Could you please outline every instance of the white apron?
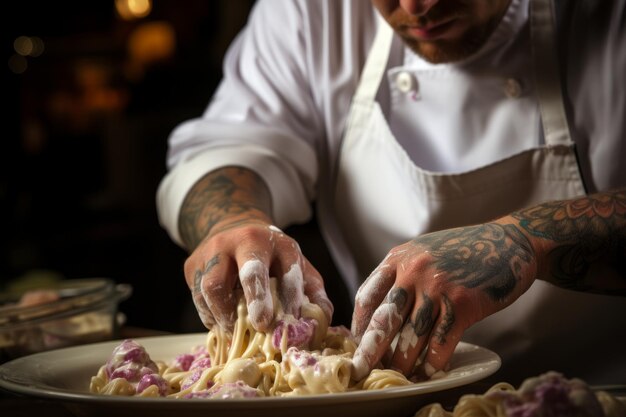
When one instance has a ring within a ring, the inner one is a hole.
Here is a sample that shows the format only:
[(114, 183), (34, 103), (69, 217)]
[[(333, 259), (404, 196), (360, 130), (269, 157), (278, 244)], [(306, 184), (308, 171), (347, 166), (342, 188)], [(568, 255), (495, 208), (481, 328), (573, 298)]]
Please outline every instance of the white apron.
[[(334, 240), (338, 237), (331, 229), (340, 228), (344, 242), (329, 242), (329, 246), (339, 258), (348, 251), (354, 260), (359, 278), (365, 278), (392, 248), (422, 234), (446, 228), (485, 222), (524, 207), (546, 201), (565, 199), (585, 194), (562, 102), (554, 43), (553, 5), (550, 0), (531, 0), (531, 29), (536, 93), (538, 100), (546, 145), (526, 151), (471, 171), (457, 174), (434, 173), (417, 167), (394, 137), (375, 97), (386, 69), (393, 33), (392, 29), (382, 20), (354, 96), (337, 166), (334, 199), (329, 205), (334, 219), (323, 224), (327, 229), (326, 236)], [(626, 382), (626, 303), (623, 298), (578, 293), (561, 289), (538, 280), (524, 295), (509, 307), (476, 324), (465, 333), (464, 340), (490, 348), (502, 356), (503, 366), (496, 376), (516, 384), (526, 377), (551, 369), (563, 372), (569, 377), (583, 377), (592, 383)], [(447, 82), (444, 78), (432, 82)]]

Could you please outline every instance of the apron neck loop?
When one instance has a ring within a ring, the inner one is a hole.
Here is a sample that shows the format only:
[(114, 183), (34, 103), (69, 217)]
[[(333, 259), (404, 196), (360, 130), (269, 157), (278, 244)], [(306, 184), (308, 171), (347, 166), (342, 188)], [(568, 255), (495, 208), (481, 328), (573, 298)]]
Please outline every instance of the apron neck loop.
[(361, 78), (354, 96), (354, 100), (360, 102), (374, 102), (381, 82), (386, 70), (393, 38), (393, 30), (377, 11), (376, 13), (377, 17), (378, 29), (363, 69), (361, 73)]
[(530, 22), (531, 44), (533, 60), (534, 79), (541, 118), (545, 142), (547, 146), (566, 145), (573, 145), (568, 125), (563, 100), (555, 42), (556, 36), (554, 2), (550, 0), (530, 0)]

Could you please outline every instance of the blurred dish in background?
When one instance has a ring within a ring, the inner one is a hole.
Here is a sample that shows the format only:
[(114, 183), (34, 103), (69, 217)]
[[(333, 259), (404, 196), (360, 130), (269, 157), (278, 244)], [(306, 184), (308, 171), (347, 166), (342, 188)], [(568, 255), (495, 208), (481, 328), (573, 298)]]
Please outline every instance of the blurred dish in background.
[(124, 319), (122, 314), (118, 312), (119, 303), (131, 296), (132, 288), (128, 284), (115, 284), (112, 280), (104, 278), (91, 278), (59, 281), (44, 288), (17, 293), (0, 293), (0, 362), (37, 352), (64, 347), (113, 339)]

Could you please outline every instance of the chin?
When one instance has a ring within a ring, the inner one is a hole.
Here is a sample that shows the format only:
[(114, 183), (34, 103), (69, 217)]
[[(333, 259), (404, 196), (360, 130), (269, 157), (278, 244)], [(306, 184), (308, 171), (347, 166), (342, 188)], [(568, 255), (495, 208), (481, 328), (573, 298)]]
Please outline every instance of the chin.
[(472, 45), (465, 42), (461, 43), (457, 42), (445, 42), (441, 41), (435, 42), (418, 42), (413, 40), (412, 42), (408, 41), (406, 42), (413, 51), (425, 60), (434, 64), (451, 63), (465, 60), (477, 52), (481, 45)]
[(421, 41), (411, 37), (401, 35), (403, 39), (410, 49), (425, 60), (433, 64), (452, 63), (462, 61), (470, 57), (474, 54), (483, 46), (486, 41), (488, 32), (482, 31), (466, 31), (460, 36), (453, 39), (443, 39), (431, 41)]

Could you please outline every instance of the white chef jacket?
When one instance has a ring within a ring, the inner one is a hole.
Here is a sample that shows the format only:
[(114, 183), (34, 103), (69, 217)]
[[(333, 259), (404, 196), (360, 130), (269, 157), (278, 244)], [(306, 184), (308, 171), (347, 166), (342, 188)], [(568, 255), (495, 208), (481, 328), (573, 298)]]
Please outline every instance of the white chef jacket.
[[(204, 115), (181, 124), (170, 136), (167, 163), (170, 170), (158, 189), (157, 206), (161, 223), (175, 242), (181, 243), (177, 225), (179, 211), (185, 196), (194, 183), (209, 171), (228, 165), (246, 166), (257, 172), (270, 187), (276, 224), (282, 226), (308, 221), (320, 179), (330, 174), (336, 160), (349, 105), (376, 29), (376, 12), (370, 2), (361, 0), (259, 0), (253, 9), (248, 24), (231, 45), (224, 62), (224, 78)], [(412, 106), (428, 107), (428, 97), (420, 96), (419, 78), (409, 92), (396, 78), (399, 72), (442, 66), (427, 64), (395, 39), (396, 47), (389, 60), (388, 83), (380, 89), (379, 100), (397, 138), (417, 164), (431, 170), (451, 171), (460, 167), (465, 170), (527, 149), (542, 142), (536, 107), (528, 91), (531, 58), (528, 49), (527, 0), (512, 0), (508, 11), (483, 50), (467, 62), (443, 65), (452, 72), (461, 66), (468, 74), (468, 83), (483, 70), (502, 74), (502, 83), (482, 96), (465, 96), (461, 85), (441, 92), (436, 104), (441, 107), (423, 117), (416, 117)], [(565, 58), (564, 89), (571, 132), (576, 143), (584, 181), (589, 193), (626, 184), (626, 99), (626, 52), (625, 1), (595, 0), (571, 5), (562, 1), (557, 3), (559, 16), (569, 15), (567, 22), (559, 22), (559, 50)], [(527, 111), (510, 114), (503, 96), (527, 101)], [(432, 132), (448, 133), (447, 142), (440, 133), (435, 137)]]
[[(232, 45), (225, 60), (224, 79), (205, 114), (178, 127), (171, 136), (168, 160), (170, 171), (159, 188), (157, 203), (161, 222), (175, 241), (180, 242), (177, 226), (179, 210), (185, 196), (193, 184), (211, 170), (230, 165), (248, 166), (266, 180), (272, 194), (274, 218), (278, 226), (306, 221), (311, 216), (311, 204), (322, 184), (332, 179), (348, 109), (378, 24), (371, 2), (360, 0), (258, 1), (248, 25)], [(420, 59), (395, 38), (385, 81), (378, 94), (378, 100), (398, 141), (417, 165), (438, 172), (466, 171), (529, 149), (542, 142), (540, 123), (531, 83), (528, 19), (528, 0), (513, 0), (503, 19), (483, 49), (462, 63), (432, 65)], [(591, 192), (626, 185), (625, 148), (626, 106), (624, 94), (626, 68), (625, 6), (623, 1), (559, 2), (559, 48), (565, 68), (562, 75), (569, 122), (587, 189)], [(426, 74), (444, 74), (448, 71), (464, 74), (443, 91), (429, 91)], [(484, 73), (502, 77), (481, 95), (469, 95), (467, 86)], [(344, 275), (354, 274), (354, 269), (346, 268), (342, 259), (335, 259)]]

